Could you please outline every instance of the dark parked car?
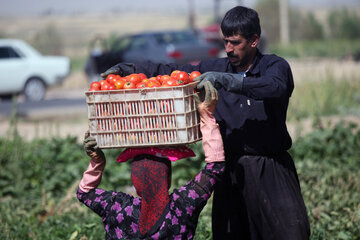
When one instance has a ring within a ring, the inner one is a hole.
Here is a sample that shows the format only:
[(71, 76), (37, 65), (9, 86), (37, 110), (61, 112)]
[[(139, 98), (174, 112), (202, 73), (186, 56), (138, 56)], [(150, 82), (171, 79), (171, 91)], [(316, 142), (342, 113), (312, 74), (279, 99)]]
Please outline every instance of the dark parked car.
[(175, 63), (179, 64), (192, 63), (196, 63), (199, 61), (217, 56), (220, 50), (220, 46), (205, 41), (196, 34), (196, 32), (189, 30), (176, 30), (172, 31), (158, 31), (146, 32), (138, 34), (127, 35), (116, 39), (108, 49), (101, 49), (93, 48), (85, 67), (85, 71), (90, 82), (94, 81), (99, 79), (99, 74), (105, 71), (112, 66), (120, 62), (129, 62), (134, 63), (148, 60), (159, 63)]

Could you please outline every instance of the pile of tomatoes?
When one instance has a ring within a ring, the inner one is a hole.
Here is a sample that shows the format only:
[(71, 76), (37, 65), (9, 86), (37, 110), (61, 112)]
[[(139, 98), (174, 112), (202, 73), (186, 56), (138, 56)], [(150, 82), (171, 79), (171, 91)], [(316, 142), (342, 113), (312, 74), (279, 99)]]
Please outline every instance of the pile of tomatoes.
[(148, 88), (161, 87), (166, 87), (183, 85), (188, 84), (193, 82), (195, 78), (202, 74), (198, 71), (194, 71), (190, 73), (183, 71), (178, 70), (174, 70), (170, 75), (157, 75), (156, 77), (152, 77), (148, 78), (144, 73), (135, 73), (122, 77), (120, 75), (110, 74), (105, 79), (91, 83), (89, 91), (113, 90), (124, 89)]

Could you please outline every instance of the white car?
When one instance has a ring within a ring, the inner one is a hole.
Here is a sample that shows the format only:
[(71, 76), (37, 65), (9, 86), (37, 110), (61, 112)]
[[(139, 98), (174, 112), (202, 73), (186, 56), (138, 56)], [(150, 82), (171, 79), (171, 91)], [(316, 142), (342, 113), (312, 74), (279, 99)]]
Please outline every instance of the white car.
[(8, 97), (14, 94), (24, 94), (27, 100), (34, 101), (42, 100), (45, 96), (47, 87), (56, 85), (60, 85), (70, 72), (70, 58), (63, 56), (44, 56), (24, 41), (16, 39), (0, 39), (0, 97)]

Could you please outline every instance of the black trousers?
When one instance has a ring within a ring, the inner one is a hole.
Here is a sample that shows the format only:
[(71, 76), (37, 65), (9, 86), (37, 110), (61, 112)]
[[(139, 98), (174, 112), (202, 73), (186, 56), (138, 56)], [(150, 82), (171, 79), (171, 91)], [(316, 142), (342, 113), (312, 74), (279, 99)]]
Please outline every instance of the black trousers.
[(302, 240), (309, 239), (310, 233), (310, 228), (305, 205), (302, 196), (298, 178), (294, 163), (291, 157), (288, 153), (284, 154), (270, 157), (264, 156), (251, 156), (247, 155), (239, 156), (233, 155), (227, 156), (226, 163), (226, 171), (223, 177), (223, 181), (217, 183), (215, 187), (213, 203), (212, 222), (213, 240), (237, 240), (241, 239), (258, 240)]

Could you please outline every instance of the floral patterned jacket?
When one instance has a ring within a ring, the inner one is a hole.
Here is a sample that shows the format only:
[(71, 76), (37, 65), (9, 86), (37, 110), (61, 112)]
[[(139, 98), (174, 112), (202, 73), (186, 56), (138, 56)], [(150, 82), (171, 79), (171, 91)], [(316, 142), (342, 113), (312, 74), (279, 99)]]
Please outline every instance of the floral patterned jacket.
[(98, 188), (93, 189), (88, 192), (84, 192), (79, 189), (77, 193), (78, 199), (101, 217), (105, 227), (106, 235), (106, 239), (193, 239), (198, 221), (198, 218), (200, 213), (210, 197), (217, 179), (224, 172), (225, 166), (225, 162), (215, 162), (211, 163), (207, 163), (200, 173), (193, 179), (189, 181), (186, 185), (174, 190), (170, 196), (170, 200), (161, 216), (154, 226), (145, 235), (141, 235), (138, 226), (140, 215), (141, 198), (135, 197), (129, 194), (121, 192), (106, 191)]

